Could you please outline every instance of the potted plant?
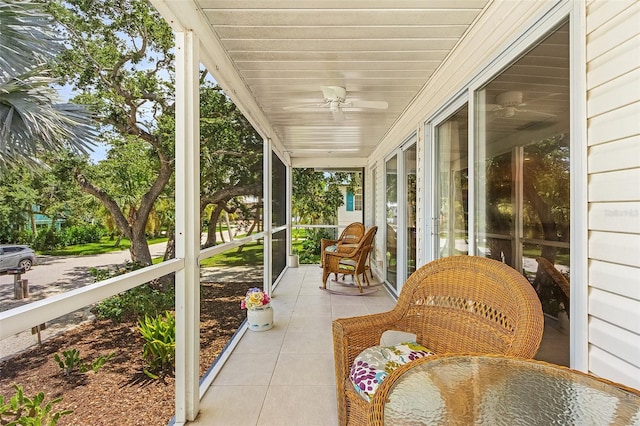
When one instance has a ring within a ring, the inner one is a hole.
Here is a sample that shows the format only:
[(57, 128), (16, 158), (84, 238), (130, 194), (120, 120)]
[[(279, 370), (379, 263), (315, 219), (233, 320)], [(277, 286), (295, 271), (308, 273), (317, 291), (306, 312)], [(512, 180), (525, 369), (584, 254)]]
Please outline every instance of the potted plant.
[(270, 296), (258, 288), (250, 288), (241, 303), (241, 309), (247, 309), (247, 321), (249, 329), (253, 331), (265, 331), (271, 329), (273, 326), (273, 310), (270, 304)]

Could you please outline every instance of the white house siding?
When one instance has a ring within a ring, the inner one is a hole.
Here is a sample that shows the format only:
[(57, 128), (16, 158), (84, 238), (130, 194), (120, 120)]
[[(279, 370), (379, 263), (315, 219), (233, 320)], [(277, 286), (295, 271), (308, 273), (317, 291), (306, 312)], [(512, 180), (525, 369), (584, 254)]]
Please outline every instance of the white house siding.
[(588, 129), (587, 134), (588, 151), (589, 295), (588, 309), (589, 321), (589, 372), (640, 389), (640, 2), (633, 0), (596, 0), (588, 3), (586, 11), (587, 98)]
[(386, 222), (385, 195), (386, 197), (385, 185), (385, 170), (383, 161), (379, 161), (371, 166), (376, 168), (375, 185), (376, 192), (375, 199), (377, 205), (373, 207), (377, 210), (375, 215), (378, 227), (378, 230), (375, 237), (375, 265), (373, 265), (376, 269), (379, 275), (382, 276), (383, 272), (383, 265), (385, 241), (384, 242), (385, 232), (384, 226)]
[[(338, 235), (350, 224), (354, 222), (363, 222), (363, 210), (357, 210), (347, 211), (346, 200), (346, 188), (342, 187), (341, 190), (343, 197), (344, 204), (338, 208)], [(354, 203), (355, 206), (355, 200)]]

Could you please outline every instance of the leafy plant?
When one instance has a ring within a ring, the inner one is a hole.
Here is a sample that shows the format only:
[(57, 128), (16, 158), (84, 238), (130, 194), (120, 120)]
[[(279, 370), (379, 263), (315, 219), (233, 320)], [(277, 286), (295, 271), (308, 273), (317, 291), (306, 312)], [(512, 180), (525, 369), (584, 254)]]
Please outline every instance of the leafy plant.
[(82, 362), (78, 349), (71, 349), (62, 352), (62, 358), (57, 352), (54, 356), (54, 359), (63, 371), (65, 376), (70, 375), (75, 369), (81, 373), (85, 373), (91, 368), (95, 373), (110, 359), (116, 354), (114, 353), (104, 356), (100, 356), (97, 358), (90, 364)]
[(329, 233), (324, 229), (306, 229), (306, 239), (302, 243), (302, 250), (305, 255), (319, 255), (321, 248), (321, 240), (324, 238), (330, 238)]
[(108, 355), (104, 356), (100, 356), (93, 361), (91, 365), (92, 370), (96, 373), (97, 373), (100, 368), (109, 360), (115, 355), (115, 353), (111, 353)]
[(65, 376), (71, 374), (74, 370), (78, 369), (82, 373), (83, 366), (77, 349), (71, 349), (62, 352), (63, 357), (62, 359), (58, 353), (54, 354), (54, 359), (58, 364), (63, 371)]
[(175, 317), (171, 312), (167, 311), (164, 315), (159, 315), (154, 318), (147, 316), (143, 319), (139, 320), (139, 329), (145, 342), (143, 349), (143, 357), (150, 367), (144, 370), (145, 374), (152, 378), (157, 379), (160, 374), (172, 373), (175, 365)]
[(4, 396), (0, 395), (0, 425), (7, 425), (12, 426), (16, 425), (31, 426), (40, 426), (44, 425), (51, 426), (55, 426), (61, 417), (72, 413), (72, 410), (53, 411), (53, 405), (62, 401), (61, 397), (45, 402), (45, 396), (43, 392), (39, 392), (33, 398), (25, 397), (22, 386), (14, 385), (16, 392), (5, 404)]

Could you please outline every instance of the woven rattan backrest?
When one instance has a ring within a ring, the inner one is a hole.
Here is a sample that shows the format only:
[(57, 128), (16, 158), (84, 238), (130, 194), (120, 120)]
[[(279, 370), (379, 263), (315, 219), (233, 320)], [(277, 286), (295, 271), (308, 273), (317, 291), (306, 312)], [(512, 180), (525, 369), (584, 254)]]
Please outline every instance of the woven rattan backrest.
[(356, 261), (355, 272), (359, 274), (365, 273), (366, 266), (366, 262), (373, 245), (373, 243), (378, 227), (373, 225), (365, 234), (361, 242), (362, 244), (360, 253)]
[(343, 243), (354, 244), (359, 243), (365, 233), (365, 228), (363, 224), (359, 222), (355, 222), (346, 226), (340, 235), (338, 240)]
[(431, 262), (415, 272), (404, 285), (394, 311), (398, 318), (397, 329), (415, 333), (419, 342), (439, 354), (470, 352), (497, 353), (515, 356), (532, 357), (536, 353), (542, 337), (543, 327), (543, 316), (540, 302), (534, 289), (526, 279), (512, 268), (495, 260), (473, 256), (454, 256)]

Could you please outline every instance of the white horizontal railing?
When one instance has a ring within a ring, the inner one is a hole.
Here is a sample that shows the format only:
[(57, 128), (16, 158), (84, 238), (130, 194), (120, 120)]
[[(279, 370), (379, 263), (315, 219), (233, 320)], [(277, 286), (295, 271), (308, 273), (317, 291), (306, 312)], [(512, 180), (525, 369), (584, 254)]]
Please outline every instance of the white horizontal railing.
[(338, 225), (324, 225), (300, 224), (292, 224), (292, 228), (310, 228), (308, 229), (315, 228), (327, 228), (338, 229)]
[(0, 340), (15, 334), (64, 315), (122, 292), (177, 271), (184, 267), (184, 259), (172, 259), (167, 261), (102, 281), (34, 302), (0, 313)]
[[(0, 313), (0, 340), (6, 338), (77, 310), (83, 307), (96, 303), (130, 289), (178, 271), (184, 268), (185, 263), (184, 259), (171, 259), (166, 261), (76, 289), (40, 300)], [(256, 234), (219, 245), (201, 250), (198, 259), (200, 261), (264, 237), (264, 233), (256, 233)]]

